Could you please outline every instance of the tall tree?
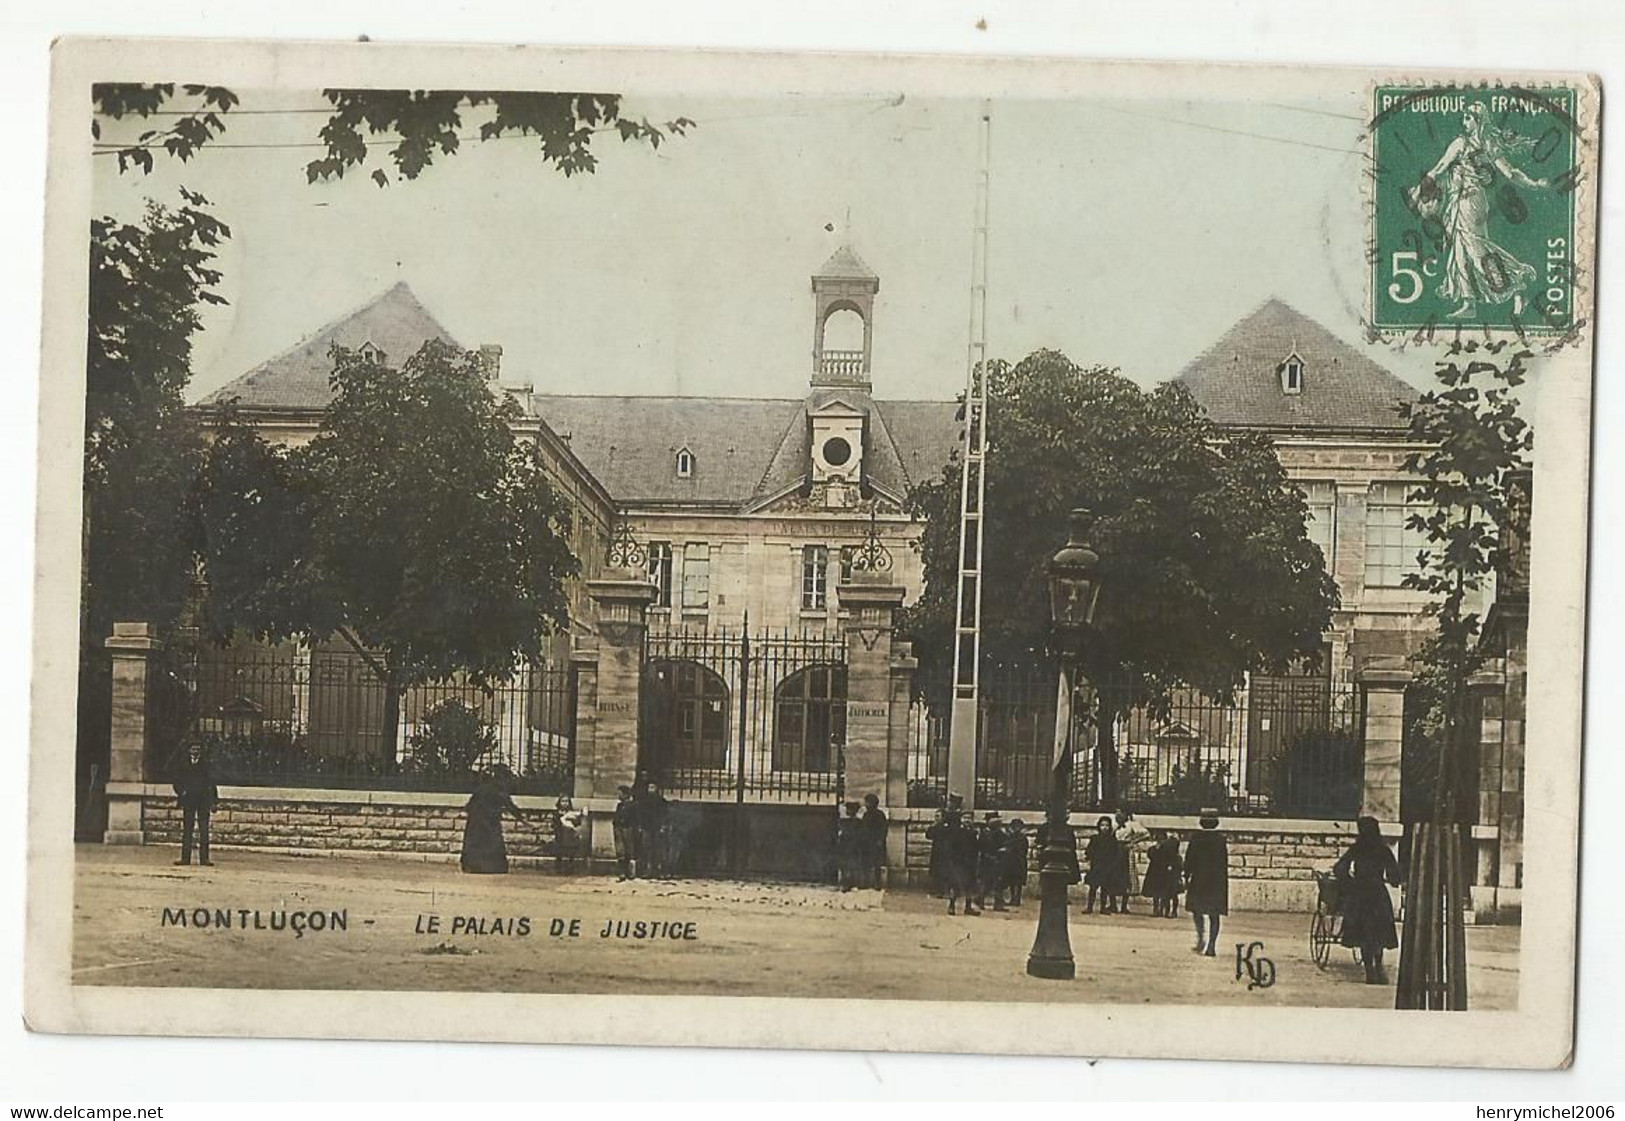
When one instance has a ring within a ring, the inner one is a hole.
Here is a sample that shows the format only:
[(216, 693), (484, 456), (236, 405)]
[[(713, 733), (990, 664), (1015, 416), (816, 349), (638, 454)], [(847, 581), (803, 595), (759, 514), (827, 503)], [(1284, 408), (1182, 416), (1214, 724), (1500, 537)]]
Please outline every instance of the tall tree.
[(1408, 497), (1420, 506), (1407, 523), (1424, 534), (1428, 543), (1418, 554), (1419, 570), (1405, 577), (1404, 585), (1430, 595), (1425, 611), (1438, 625), (1415, 657), (1417, 694), (1423, 705), (1418, 748), (1426, 748), (1435, 796), (1429, 820), (1416, 825), (1411, 847), (1408, 905), (1396, 999), (1400, 1007), (1466, 1008), (1467, 991), (1463, 910), (1467, 900), (1460, 859), (1460, 826), (1473, 821), (1473, 786), (1462, 765), (1469, 757), (1467, 739), (1477, 734), (1469, 719), (1468, 683), (1489, 657), (1481, 644), (1482, 619), (1472, 607), (1506, 563), (1503, 545), (1521, 507), (1510, 499), (1508, 477), (1526, 469), (1534, 434), (1519, 413), (1516, 391), (1527, 377), (1528, 350), (1515, 350), (1503, 356), (1509, 344), (1457, 339), (1435, 366), (1438, 386), (1404, 409), (1411, 439), (1424, 447), (1408, 457), (1406, 468), (1421, 478)]
[(398, 728), (399, 700), (406, 687), (463, 673), (478, 682), (507, 678), (521, 660), (539, 658), (548, 635), (569, 621), (563, 580), (579, 570), (567, 543), (569, 512), (548, 481), (537, 448), (514, 436), (515, 406), (492, 391), (480, 357), (433, 339), (396, 370), (370, 354), (334, 348), (333, 397), (314, 440), (292, 451), (268, 445), (249, 429), (227, 423), (214, 444), (201, 500), (209, 621), (220, 638), (239, 630), (267, 640), (343, 638), (369, 666), (385, 688), (384, 728)]
[(105, 217), (91, 222), (88, 298), (85, 436), (81, 585), (78, 750), (79, 827), (86, 836), (96, 831), (94, 788), (105, 780), (107, 763), (109, 666), (102, 644), (117, 619), (142, 619), (164, 625), (175, 621), (189, 593), (191, 571), (187, 503), (201, 448), (195, 423), (186, 411), (183, 397), (201, 305), (224, 302), (214, 289), (221, 277), (214, 265), (215, 249), (230, 230), (210, 213), (206, 198), (184, 190), (178, 207), (149, 203), (142, 221), (130, 224)]
[[(1166, 705), (1181, 686), (1228, 700), (1250, 671), (1279, 670), (1298, 657), (1317, 654), (1339, 596), (1318, 549), (1305, 535), (1306, 505), (1265, 436), (1221, 433), (1184, 388), (1171, 382), (1146, 393), (1113, 369), (1080, 367), (1061, 353), (1045, 350), (1014, 364), (989, 364), (989, 443), (983, 571), (983, 656), (1013, 662), (1043, 657), (1048, 643), (1047, 562), (1067, 538), (1069, 508), (1086, 507), (1095, 515), (1090, 541), (1101, 556), (1102, 597), (1081, 665), (1090, 681), (1113, 686), (1099, 693), (1097, 760), (1107, 798), (1115, 796), (1114, 717), (1126, 704)], [(957, 578), (959, 469), (957, 454), (937, 480), (914, 488), (909, 506), (925, 523), (921, 544), (926, 584), (921, 600), (904, 614), (926, 679), (951, 663)]]

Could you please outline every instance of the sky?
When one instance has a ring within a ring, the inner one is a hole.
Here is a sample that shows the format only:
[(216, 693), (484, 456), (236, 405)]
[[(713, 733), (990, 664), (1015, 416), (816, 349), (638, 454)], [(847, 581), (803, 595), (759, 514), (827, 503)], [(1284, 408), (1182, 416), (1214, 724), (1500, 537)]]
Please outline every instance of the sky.
[[(597, 137), (598, 172), (568, 179), (539, 160), (533, 140), (471, 141), (412, 181), (379, 188), (361, 171), (335, 183), (307, 185), (303, 169), (324, 116), (320, 94), (243, 90), (223, 140), (184, 164), (160, 156), (154, 173), (120, 172), (111, 156), (93, 156), (96, 213), (135, 218), (147, 197), (174, 202), (182, 185), (207, 195), (234, 233), (220, 254), (228, 307), (210, 310), (195, 347), (192, 398), (216, 388), (403, 280), (461, 344), (502, 344), (504, 377), (556, 393), (801, 397), (807, 391), (812, 330), (810, 274), (846, 239), (881, 277), (874, 324), (873, 386), (878, 397), (950, 399), (965, 381), (980, 102), (906, 97), (626, 98), (623, 113), (656, 121), (688, 116), (698, 127), (658, 148)], [(1280, 297), (1419, 385), (1432, 369), (1428, 358), (1362, 338), (1366, 224), (1361, 173), (1362, 90), (1332, 77), (1318, 96), (1249, 95), (1244, 80), (1229, 84), (1230, 100), (1103, 99), (994, 101), (990, 166), (988, 352), (1011, 360), (1050, 346), (1081, 362), (1114, 366), (1144, 385), (1171, 377), (1231, 325), (1270, 297)], [(104, 123), (104, 141), (129, 137), (142, 126)]]

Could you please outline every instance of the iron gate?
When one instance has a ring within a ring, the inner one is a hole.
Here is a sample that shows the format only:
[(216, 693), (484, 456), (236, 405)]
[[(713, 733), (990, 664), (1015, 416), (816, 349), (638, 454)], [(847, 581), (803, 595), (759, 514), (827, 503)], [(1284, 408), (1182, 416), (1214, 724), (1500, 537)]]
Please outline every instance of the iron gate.
[(667, 793), (678, 798), (808, 804), (832, 802), (844, 796), (847, 670), (844, 640), (804, 634), (696, 633), (651, 631), (646, 640), (640, 696), (640, 769)]

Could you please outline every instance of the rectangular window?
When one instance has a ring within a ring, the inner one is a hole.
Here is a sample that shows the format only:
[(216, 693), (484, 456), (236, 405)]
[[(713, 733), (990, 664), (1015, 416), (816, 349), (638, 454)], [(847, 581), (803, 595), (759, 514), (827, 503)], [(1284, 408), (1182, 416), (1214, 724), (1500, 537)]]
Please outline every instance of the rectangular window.
[(1406, 526), (1408, 516), (1426, 510), (1422, 504), (1407, 499), (1412, 484), (1383, 482), (1371, 484), (1367, 499), (1365, 554), (1365, 584), (1369, 587), (1400, 587), (1405, 575), (1420, 571), (1417, 554), (1428, 545), (1425, 532)]
[(1336, 537), (1336, 489), (1334, 484), (1329, 482), (1299, 482), (1298, 486), (1305, 496), (1308, 508), (1307, 535), (1321, 550), (1327, 571), (1333, 573)]
[(807, 545), (802, 550), (802, 610), (819, 611), (827, 609), (827, 591), (828, 547), (821, 545)]
[(670, 609), (672, 600), (672, 549), (669, 542), (651, 542), (648, 547), (648, 579), (658, 591), (652, 607)]
[(702, 542), (691, 542), (684, 549), (682, 603), (684, 610), (694, 609), (699, 610), (709, 606), (709, 546)]

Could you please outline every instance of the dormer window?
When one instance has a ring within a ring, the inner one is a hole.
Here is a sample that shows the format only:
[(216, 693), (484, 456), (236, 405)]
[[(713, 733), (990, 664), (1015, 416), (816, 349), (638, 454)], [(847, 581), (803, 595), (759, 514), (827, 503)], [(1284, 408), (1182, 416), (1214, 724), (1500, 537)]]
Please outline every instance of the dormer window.
[(369, 340), (359, 347), (357, 352), (366, 360), (377, 365), (385, 365), (387, 356), (384, 351)]
[(1283, 393), (1290, 395), (1296, 395), (1302, 392), (1304, 373), (1304, 361), (1294, 352), (1282, 364), (1280, 368), (1281, 385)]
[(691, 478), (694, 470), (694, 457), (692, 452), (685, 447), (679, 450), (676, 455), (676, 473), (679, 478)]

